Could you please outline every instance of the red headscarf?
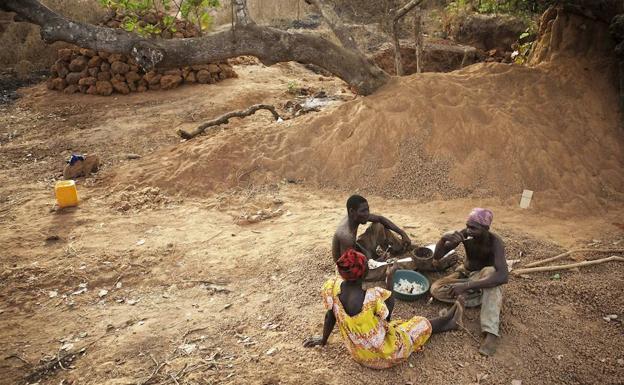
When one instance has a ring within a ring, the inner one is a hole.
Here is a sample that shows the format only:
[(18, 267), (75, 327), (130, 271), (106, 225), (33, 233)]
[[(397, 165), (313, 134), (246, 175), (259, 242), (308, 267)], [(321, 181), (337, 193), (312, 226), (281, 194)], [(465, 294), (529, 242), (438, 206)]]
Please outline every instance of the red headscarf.
[(349, 247), (336, 262), (338, 271), (342, 278), (348, 281), (358, 280), (364, 276), (367, 260), (365, 255)]

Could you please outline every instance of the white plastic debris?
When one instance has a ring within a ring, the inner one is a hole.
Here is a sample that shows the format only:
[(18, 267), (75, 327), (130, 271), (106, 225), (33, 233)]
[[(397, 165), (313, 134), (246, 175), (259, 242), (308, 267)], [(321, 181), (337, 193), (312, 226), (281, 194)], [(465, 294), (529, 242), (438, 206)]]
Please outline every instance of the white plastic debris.
[(177, 348), (179, 349), (185, 353), (187, 355), (189, 355), (193, 353), (197, 349), (197, 345), (195, 344), (184, 344), (182, 345), (181, 345)]
[(72, 349), (74, 345), (71, 343), (66, 343), (61, 346), (61, 350), (63, 350), (68, 351)]
[(520, 208), (524, 209), (528, 208), (531, 202), (533, 194), (533, 190), (528, 190), (524, 189), (522, 194), (520, 204)]

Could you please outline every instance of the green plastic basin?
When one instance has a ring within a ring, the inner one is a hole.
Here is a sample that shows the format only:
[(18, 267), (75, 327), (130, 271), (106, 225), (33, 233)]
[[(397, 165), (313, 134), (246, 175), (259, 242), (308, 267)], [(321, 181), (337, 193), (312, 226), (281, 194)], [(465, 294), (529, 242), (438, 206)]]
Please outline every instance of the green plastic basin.
[[(429, 280), (423, 274), (410, 270), (397, 270), (394, 274), (393, 281), (393, 292), (395, 297), (401, 300), (408, 301), (413, 301), (420, 297), (424, 295), (429, 291), (430, 285)], [(395, 291), (394, 289), (394, 285), (398, 283), (400, 279), (404, 279), (410, 282), (416, 282), (424, 287), (424, 291), (420, 293), (416, 294), (407, 294)]]

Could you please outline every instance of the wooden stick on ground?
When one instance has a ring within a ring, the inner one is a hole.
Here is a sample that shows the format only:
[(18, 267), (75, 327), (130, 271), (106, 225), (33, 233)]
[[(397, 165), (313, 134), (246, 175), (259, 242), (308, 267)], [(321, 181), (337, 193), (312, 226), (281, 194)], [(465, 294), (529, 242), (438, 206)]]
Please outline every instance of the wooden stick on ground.
[(522, 268), (529, 268), (542, 265), (547, 263), (561, 259), (569, 255), (574, 253), (585, 252), (590, 252), (613, 253), (620, 253), (624, 252), (624, 249), (595, 249), (588, 248), (584, 249), (574, 249), (560, 254), (553, 257), (548, 258), (527, 264)]
[(517, 269), (512, 271), (511, 274), (516, 275), (526, 274), (530, 273), (551, 271), (564, 270), (580, 267), (595, 265), (604, 263), (614, 261), (624, 262), (624, 257), (614, 256), (596, 260), (586, 261), (571, 264), (563, 265), (547, 266), (528, 268)]
[(202, 124), (195, 129), (191, 131), (178, 130), (178, 134), (185, 139), (191, 139), (204, 132), (207, 128), (227, 123), (231, 118), (236, 117), (242, 118), (253, 114), (257, 111), (262, 109), (270, 111), (275, 119), (276, 120), (281, 119), (274, 106), (262, 104), (257, 104), (251, 106), (245, 110), (229, 112), (217, 118)]

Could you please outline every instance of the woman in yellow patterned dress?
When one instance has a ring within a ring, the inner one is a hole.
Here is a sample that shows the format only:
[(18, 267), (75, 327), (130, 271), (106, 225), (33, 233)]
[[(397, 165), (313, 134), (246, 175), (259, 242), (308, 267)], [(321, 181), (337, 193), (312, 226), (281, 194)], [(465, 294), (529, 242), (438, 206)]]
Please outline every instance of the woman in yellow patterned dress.
[(336, 323), (347, 348), (355, 360), (362, 365), (376, 369), (388, 368), (407, 360), (411, 353), (422, 350), (423, 346), (432, 334), (455, 329), (463, 314), (463, 299), (461, 298), (452, 306), (445, 316), (429, 320), (423, 317), (416, 316), (407, 321), (398, 320), (390, 321), (391, 315), (394, 305), (394, 299), (391, 292), (393, 275), (396, 270), (396, 265), (389, 269), (386, 278), (386, 289), (376, 287), (364, 290), (361, 283), (367, 269), (366, 256), (352, 249), (347, 249), (336, 263), (341, 277), (330, 278), (323, 286), (321, 294), (327, 311), (322, 336), (317, 336), (306, 339), (304, 346), (309, 347), (319, 345), (325, 345)]

